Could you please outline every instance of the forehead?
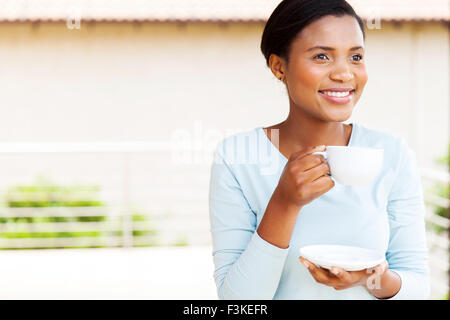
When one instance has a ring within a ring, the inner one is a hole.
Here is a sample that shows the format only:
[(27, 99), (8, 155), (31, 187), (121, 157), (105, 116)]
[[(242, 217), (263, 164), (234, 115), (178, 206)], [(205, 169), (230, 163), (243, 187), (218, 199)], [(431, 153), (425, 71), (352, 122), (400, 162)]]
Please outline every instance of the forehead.
[(362, 31), (356, 19), (351, 16), (346, 15), (341, 17), (329, 16), (323, 17), (306, 26), (296, 37), (292, 43), (292, 50), (305, 50), (314, 46), (320, 45), (333, 47), (337, 48), (342, 47), (352, 47), (359, 46), (364, 47), (364, 40)]

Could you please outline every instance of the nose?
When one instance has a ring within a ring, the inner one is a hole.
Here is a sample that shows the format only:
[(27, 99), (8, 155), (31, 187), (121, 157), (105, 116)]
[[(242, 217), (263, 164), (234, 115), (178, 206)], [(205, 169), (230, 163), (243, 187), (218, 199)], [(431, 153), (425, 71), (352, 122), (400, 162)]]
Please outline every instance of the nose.
[(336, 65), (336, 67), (330, 74), (330, 79), (336, 81), (343, 82), (347, 82), (353, 79), (354, 75), (351, 71), (347, 63), (341, 63), (338, 65)]

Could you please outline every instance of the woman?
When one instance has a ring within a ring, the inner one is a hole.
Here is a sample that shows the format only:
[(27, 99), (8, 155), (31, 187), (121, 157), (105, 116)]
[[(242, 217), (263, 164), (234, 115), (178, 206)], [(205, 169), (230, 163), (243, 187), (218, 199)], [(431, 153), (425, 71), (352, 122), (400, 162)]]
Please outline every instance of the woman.
[[(210, 183), (210, 214), (216, 285), (220, 299), (427, 299), (429, 292), (429, 276), (424, 221), (424, 208), (420, 179), (414, 153), (407, 145), (404, 139), (354, 123), (349, 125), (341, 123), (349, 118), (362, 93), (368, 79), (364, 59), (364, 25), (350, 5), (343, 0), (284, 0), (276, 8), (267, 22), (262, 36), (261, 49), (272, 74), (285, 84), (289, 98), (289, 115), (285, 121), (267, 128), (260, 128), (236, 134), (221, 141), (215, 150)], [(322, 155), (313, 152), (325, 150), (326, 145), (371, 147), (384, 149), (383, 170), (369, 187), (351, 187), (335, 184), (329, 175), (329, 168)], [(386, 260), (371, 270), (348, 272), (338, 268), (324, 269), (299, 256), (299, 248), (305, 245), (324, 243), (357, 246), (377, 250), (385, 254)], [(377, 276), (377, 285), (368, 285), (373, 276)], [(271, 151), (271, 158), (264, 158), (265, 150)], [(262, 167), (269, 160), (272, 170)]]

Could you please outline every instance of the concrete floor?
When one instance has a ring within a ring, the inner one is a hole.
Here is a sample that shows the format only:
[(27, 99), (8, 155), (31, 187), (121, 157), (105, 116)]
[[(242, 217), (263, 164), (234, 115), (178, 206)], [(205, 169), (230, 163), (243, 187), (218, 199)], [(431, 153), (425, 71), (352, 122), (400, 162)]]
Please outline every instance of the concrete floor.
[(164, 247), (117, 249), (74, 249), (60, 250), (0, 251), (0, 299), (194, 299), (217, 299), (216, 289), (213, 277), (213, 261), (210, 246), (202, 247)]
[[(0, 250), (0, 299), (145, 299), (185, 299), (189, 300), (206, 299), (217, 299), (217, 295), (213, 275), (214, 266), (212, 256), (212, 250), (210, 246), (189, 246), (185, 247), (171, 247), (88, 249), (36, 250)], [(442, 299), (444, 293), (436, 289), (432, 293), (431, 299)]]

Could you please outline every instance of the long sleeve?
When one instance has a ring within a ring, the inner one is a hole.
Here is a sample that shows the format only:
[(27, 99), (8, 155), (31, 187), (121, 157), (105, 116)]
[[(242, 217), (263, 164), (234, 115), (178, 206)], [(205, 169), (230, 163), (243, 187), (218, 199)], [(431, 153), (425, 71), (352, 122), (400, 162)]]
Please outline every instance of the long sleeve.
[(213, 256), (215, 268), (214, 275), (219, 299), (272, 299), (277, 289), (288, 252), (288, 248), (284, 249), (276, 247), (262, 239), (256, 231), (257, 225), (256, 214), (252, 210), (231, 167), (218, 147), (214, 153), (214, 159), (211, 169), (209, 201), (209, 208), (212, 239), (213, 243)]
[(401, 279), (401, 287), (398, 293), (390, 299), (428, 299), (430, 291), (428, 260), (428, 251), (426, 239), (424, 215), (425, 215), (425, 209), (420, 174), (414, 151), (409, 148), (402, 138), (399, 150), (401, 153), (401, 159), (398, 165), (395, 181), (389, 194), (387, 208), (389, 218), (390, 232), (389, 244), (386, 256), (390, 269), (397, 273)]

